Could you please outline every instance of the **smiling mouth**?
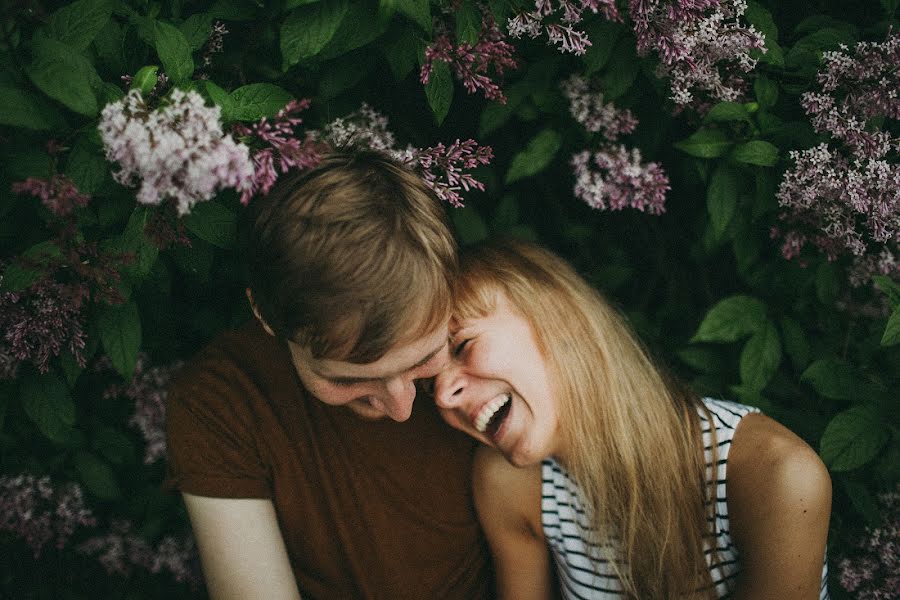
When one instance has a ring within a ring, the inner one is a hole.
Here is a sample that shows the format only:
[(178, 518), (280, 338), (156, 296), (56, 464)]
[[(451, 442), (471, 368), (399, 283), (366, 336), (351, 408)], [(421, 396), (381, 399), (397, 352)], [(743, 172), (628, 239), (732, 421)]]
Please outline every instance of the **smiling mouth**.
[(497, 397), (489, 402), (477, 415), (474, 425), (476, 429), (479, 433), (484, 433), (493, 438), (498, 431), (505, 418), (509, 413), (511, 406), (511, 395), (507, 393)]

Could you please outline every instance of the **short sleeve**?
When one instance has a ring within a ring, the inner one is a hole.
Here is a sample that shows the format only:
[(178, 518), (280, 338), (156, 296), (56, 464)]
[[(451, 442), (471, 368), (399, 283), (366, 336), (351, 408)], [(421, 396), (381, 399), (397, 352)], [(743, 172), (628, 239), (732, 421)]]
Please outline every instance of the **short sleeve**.
[(167, 399), (166, 427), (167, 435), (167, 475), (163, 488), (201, 496), (231, 498), (271, 498), (270, 473), (261, 455), (256, 409), (260, 404), (260, 393), (246, 376), (227, 357), (207, 357), (190, 364), (180, 372), (170, 387)]

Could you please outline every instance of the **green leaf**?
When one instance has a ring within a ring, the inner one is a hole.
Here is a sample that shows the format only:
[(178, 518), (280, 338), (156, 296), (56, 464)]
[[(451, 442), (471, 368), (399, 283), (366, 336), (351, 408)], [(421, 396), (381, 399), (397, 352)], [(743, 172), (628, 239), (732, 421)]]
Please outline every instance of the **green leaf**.
[(215, 256), (214, 247), (210, 244), (198, 239), (194, 238), (190, 247), (180, 245), (174, 248), (171, 252), (173, 260), (181, 272), (185, 274), (193, 280), (204, 283), (210, 279), (210, 272)]
[(200, 238), (220, 248), (227, 249), (233, 247), (236, 239), (237, 223), (237, 215), (227, 207), (213, 201), (196, 204), (189, 215), (184, 217), (183, 222), (186, 228)]
[(120, 430), (101, 425), (96, 427), (93, 432), (93, 438), (92, 447), (110, 462), (117, 465), (127, 464), (135, 462), (135, 450), (134, 445), (129, 437)]
[(30, 94), (18, 88), (0, 85), (0, 124), (41, 131), (50, 131), (65, 126), (55, 108), (42, 97)]
[(456, 40), (457, 44), (468, 44), (473, 46), (477, 42), (482, 20), (480, 12), (476, 6), (469, 2), (462, 2), (455, 12)]
[(321, 100), (330, 100), (336, 97), (355, 86), (376, 68), (376, 55), (363, 49), (362, 51), (349, 53), (327, 63), (319, 79), (318, 94)]
[(81, 136), (74, 145), (66, 163), (65, 173), (75, 184), (82, 193), (89, 195), (94, 195), (103, 183), (109, 171), (109, 165), (100, 153), (98, 148), (89, 141), (88, 136)]
[(810, 347), (809, 342), (803, 330), (798, 322), (789, 316), (786, 316), (781, 319), (781, 330), (785, 349), (796, 371), (802, 371), (809, 363)]
[(74, 387), (83, 369), (78, 363), (73, 354), (69, 350), (65, 349), (60, 352), (59, 357), (60, 365), (66, 378), (66, 382), (70, 388)]
[(177, 27), (162, 21), (156, 21), (154, 31), (154, 43), (156, 50), (167, 76), (176, 83), (186, 82), (194, 72), (194, 65), (191, 47), (184, 35)]
[(179, 25), (179, 29), (185, 38), (193, 52), (200, 50), (209, 38), (212, 30), (211, 26), (212, 18), (207, 13), (198, 13), (190, 16)]
[(96, 36), (104, 27), (110, 19), (112, 14), (112, 3), (108, 0), (79, 0), (63, 7), (51, 14), (42, 32), (49, 37), (63, 43), (80, 52), (86, 50)]
[(616, 58), (609, 66), (601, 78), (601, 88), (607, 100), (613, 100), (621, 96), (630, 89), (636, 78), (639, 71), (639, 63), (634, 42), (628, 37), (623, 37), (617, 42), (613, 53)]
[(840, 482), (851, 502), (854, 508), (865, 520), (871, 526), (876, 527), (881, 519), (879, 506), (874, 497), (862, 483), (846, 478), (840, 478)]
[(721, 300), (709, 310), (691, 341), (696, 342), (733, 342), (762, 330), (767, 324), (765, 303), (756, 298), (744, 295), (736, 295)]
[(695, 370), (702, 373), (714, 374), (723, 372), (726, 366), (725, 361), (720, 350), (707, 347), (690, 346), (678, 351), (677, 356), (681, 361)]
[(887, 276), (877, 275), (872, 278), (876, 287), (888, 296), (888, 299), (892, 308), (895, 309), (900, 306), (900, 285)]
[(772, 166), (776, 164), (778, 159), (778, 148), (772, 144), (768, 142), (760, 140), (754, 140), (738, 145), (730, 155), (735, 161), (762, 166)]
[(742, 383), (752, 389), (763, 390), (775, 374), (781, 361), (782, 353), (781, 341), (773, 323), (767, 322), (765, 326), (750, 337), (743, 349), (740, 358), (739, 368)]
[(203, 82), (203, 90), (213, 103), (220, 107), (220, 117), (223, 123), (228, 123), (234, 120), (233, 114), (233, 101), (231, 96), (223, 88), (208, 80)]
[(332, 38), (337, 31), (348, 9), (348, 0), (330, 0), (294, 9), (283, 22), (281, 29), (280, 44), (283, 62), (282, 69), (286, 70), (298, 62), (312, 57), (319, 53)]
[(133, 256), (134, 260), (122, 270), (131, 277), (133, 282), (138, 283), (144, 279), (150, 271), (157, 259), (159, 251), (156, 245), (151, 242), (145, 235), (146, 226), (150, 218), (152, 209), (142, 206), (137, 206), (133, 211), (120, 238), (117, 249)]
[(101, 81), (93, 66), (81, 55), (62, 43), (36, 35), (33, 45), (33, 62), (27, 69), (28, 74), (33, 83), (46, 94), (75, 112), (90, 117), (95, 117), (99, 109), (97, 99), (94, 92), (94, 86), (99, 87)]
[(703, 119), (705, 123), (717, 122), (740, 121), (749, 121), (749, 113), (747, 109), (743, 104), (735, 102), (720, 102), (712, 107)]
[(782, 49), (778, 43), (779, 34), (778, 29), (770, 12), (759, 3), (750, 0), (745, 11), (744, 18), (759, 31), (764, 35), (766, 52), (761, 56), (761, 61), (765, 63), (780, 66), (784, 66), (784, 54)]
[(867, 405), (861, 405), (837, 414), (828, 424), (820, 442), (820, 455), (827, 466), (833, 471), (839, 472), (852, 470), (862, 466), (871, 461), (887, 441), (889, 436), (886, 424), (875, 409)]
[(822, 397), (838, 400), (847, 400), (853, 396), (854, 375), (852, 367), (844, 361), (832, 358), (816, 360), (802, 373), (801, 380), (810, 384)]
[(71, 429), (75, 421), (75, 406), (71, 399), (66, 384), (57, 376), (51, 372), (43, 375), (29, 375), (24, 378), (20, 391), (23, 408), (26, 414), (34, 423), (44, 436), (57, 443), (65, 443), (69, 437)]
[(392, 4), (394, 5), (395, 10), (408, 18), (415, 23), (428, 34), (431, 34), (432, 28), (432, 21), (431, 8), (429, 0), (393, 0)]
[(41, 271), (26, 268), (18, 263), (13, 262), (4, 269), (0, 283), (0, 290), (11, 292), (17, 292), (25, 290), (41, 276)]
[(121, 496), (121, 491), (111, 467), (105, 462), (94, 454), (84, 451), (79, 451), (75, 454), (74, 462), (81, 481), (88, 490), (102, 500), (118, 500)]
[(821, 262), (816, 270), (815, 284), (817, 298), (822, 304), (831, 305), (835, 302), (838, 296), (840, 284), (837, 272), (835, 266), (829, 262)]
[(544, 129), (531, 139), (524, 150), (515, 155), (506, 174), (505, 180), (507, 184), (532, 176), (540, 172), (550, 164), (556, 155), (561, 145), (562, 139), (557, 131), (550, 129)]
[(450, 213), (457, 234), (462, 244), (467, 245), (483, 240), (488, 237), (488, 230), (481, 216), (474, 208), (468, 207), (452, 209)]
[(275, 85), (267, 83), (256, 83), (243, 86), (233, 91), (230, 95), (231, 104), (230, 111), (231, 120), (254, 121), (266, 117), (272, 117), (283, 108), (293, 97), (291, 93)]
[(707, 209), (710, 216), (710, 220), (717, 239), (721, 239), (736, 210), (740, 183), (740, 177), (737, 170), (725, 163), (720, 163), (712, 175), (707, 192)]
[(754, 90), (757, 101), (762, 108), (772, 108), (776, 104), (779, 93), (779, 89), (777, 83), (760, 73), (754, 83)]
[(889, 319), (880, 343), (883, 346), (892, 346), (900, 343), (900, 308), (896, 308), (893, 312)]
[(450, 69), (447, 63), (439, 61), (435, 61), (432, 66), (432, 70), (429, 77), (429, 81), (424, 87), (427, 100), (434, 116), (435, 120), (438, 125), (442, 124), (448, 113), (452, 102), (454, 91), (453, 83)]
[(721, 129), (701, 129), (685, 139), (673, 144), (676, 148), (692, 156), (703, 158), (715, 158), (724, 155), (731, 147), (733, 143)]
[(480, 116), (479, 125), (479, 136), (485, 137), (497, 130), (507, 123), (513, 115), (514, 108), (509, 101), (504, 104), (497, 102), (488, 103), (483, 109)]
[(139, 90), (143, 97), (147, 97), (152, 91), (158, 83), (158, 73), (159, 67), (155, 65), (141, 67), (135, 75), (129, 88)]
[(383, 42), (383, 50), (387, 61), (395, 80), (399, 81), (404, 79), (416, 65), (421, 42), (411, 28), (403, 28), (399, 33), (391, 36)]
[(585, 26), (585, 31), (592, 44), (582, 57), (586, 67), (585, 74), (590, 75), (604, 68), (613, 54), (614, 49), (621, 33), (621, 27), (612, 22), (605, 20), (596, 20)]
[(122, 305), (105, 307), (99, 314), (97, 320), (101, 342), (114, 367), (123, 377), (127, 381), (131, 381), (141, 342), (141, 321), (137, 305), (132, 300)]

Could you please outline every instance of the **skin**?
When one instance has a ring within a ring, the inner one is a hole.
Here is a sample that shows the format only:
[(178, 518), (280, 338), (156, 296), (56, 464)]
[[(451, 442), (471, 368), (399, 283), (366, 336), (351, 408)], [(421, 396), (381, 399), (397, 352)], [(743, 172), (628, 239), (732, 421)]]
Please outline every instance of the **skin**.
[[(494, 314), (464, 322), (451, 322), (451, 362), (435, 380), (435, 400), (446, 422), (486, 444), (476, 456), (474, 482), (476, 507), (494, 556), (500, 598), (550, 599), (556, 593), (548, 547), (543, 536), (540, 511), (541, 493), (541, 459), (551, 456), (565, 461), (565, 449), (561, 447), (556, 405), (544, 362), (530, 326), (501, 294)], [(735, 431), (728, 461), (728, 506), (731, 535), (741, 557), (742, 571), (734, 597), (739, 600), (814, 600), (819, 594), (831, 504), (831, 482), (827, 471), (815, 452), (797, 436), (767, 416), (751, 414), (743, 418)], [(499, 393), (512, 393), (514, 401), (505, 431), (493, 438), (476, 430), (475, 415)]]
[[(185, 502), (199, 550), (210, 597), (216, 600), (296, 600), (300, 597), (272, 502), (266, 499), (235, 499), (204, 497), (183, 493)], [(445, 324), (423, 337), (395, 345), (379, 360), (365, 365), (332, 360), (315, 360), (299, 345), (289, 342), (292, 359), (302, 383), (318, 400), (334, 406), (343, 406), (364, 419), (390, 418), (399, 422), (407, 420), (411, 413), (418, 379), (433, 378), (447, 363), (447, 330)], [(260, 318), (261, 325), (272, 336), (272, 329)]]

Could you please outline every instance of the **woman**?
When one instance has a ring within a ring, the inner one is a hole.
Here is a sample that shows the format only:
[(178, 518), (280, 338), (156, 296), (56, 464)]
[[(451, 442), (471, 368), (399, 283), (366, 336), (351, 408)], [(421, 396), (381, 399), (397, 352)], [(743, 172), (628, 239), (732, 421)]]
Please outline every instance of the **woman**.
[(752, 408), (729, 402), (702, 400), (656, 368), (621, 316), (565, 262), (547, 251), (519, 241), (506, 240), (472, 248), (464, 252), (451, 331), (452, 363), (436, 378), (435, 399), (447, 422), (483, 442), (475, 465), (474, 486), (476, 505), (494, 555), (500, 597), (519, 599), (552, 597), (557, 586), (564, 598), (715, 598), (799, 600), (826, 598), (824, 558), (831, 499), (830, 477), (815, 452), (794, 434)]

